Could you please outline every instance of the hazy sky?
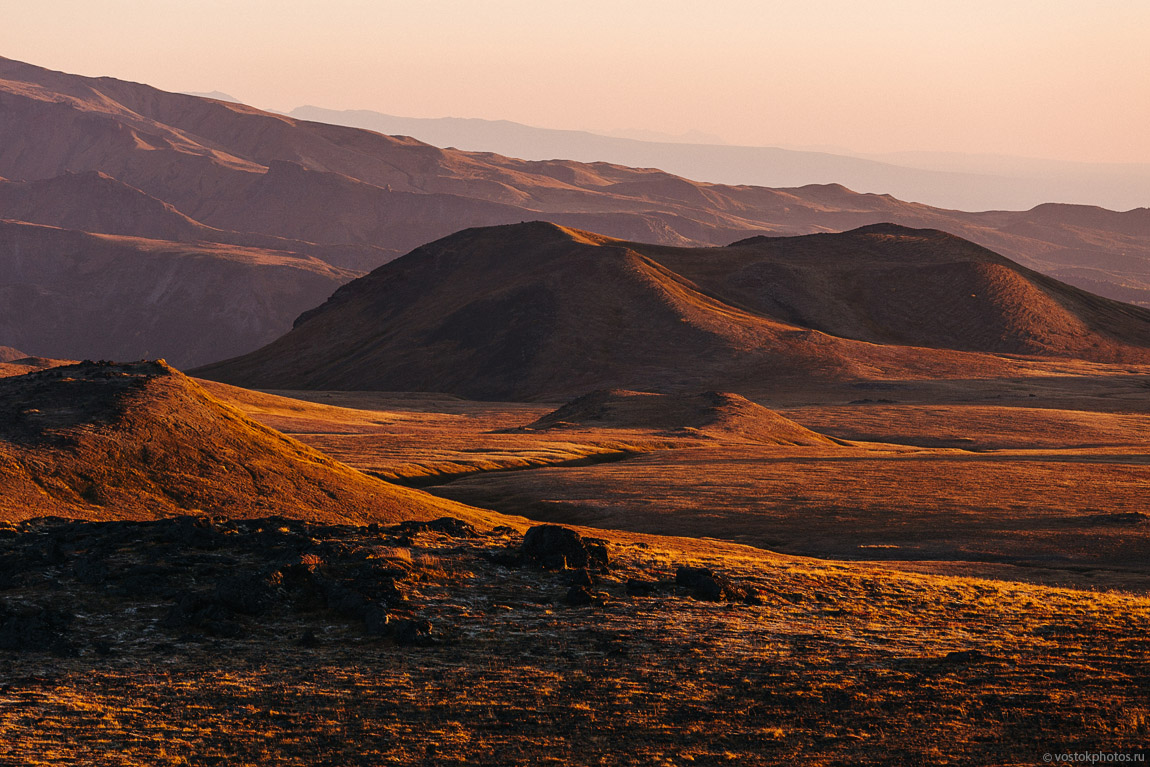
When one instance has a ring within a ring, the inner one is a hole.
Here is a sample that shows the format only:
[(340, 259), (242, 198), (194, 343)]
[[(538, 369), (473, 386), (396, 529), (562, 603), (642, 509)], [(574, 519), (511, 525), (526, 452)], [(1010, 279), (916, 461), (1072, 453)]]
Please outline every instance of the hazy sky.
[(1150, 162), (1150, 0), (793, 0), (610, 0), (409, 0), (0, 0), (0, 55), (85, 75), (108, 75), (180, 91), (225, 91), (255, 106), (287, 111), (298, 105), (368, 109), (414, 117), (460, 116), (507, 119), (545, 127), (706, 132), (742, 144), (839, 147), (860, 152), (927, 150), (1003, 153), (1089, 161)]

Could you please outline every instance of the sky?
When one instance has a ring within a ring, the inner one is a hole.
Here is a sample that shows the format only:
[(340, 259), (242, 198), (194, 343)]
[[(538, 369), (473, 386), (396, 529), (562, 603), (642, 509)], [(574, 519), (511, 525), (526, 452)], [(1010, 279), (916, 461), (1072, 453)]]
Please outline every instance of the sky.
[(409, 0), (0, 0), (0, 55), (75, 74), (112, 76), (175, 91), (223, 91), (257, 107), (288, 111), (305, 103), (333, 109), (367, 109), (409, 117), (481, 117), (553, 128), (707, 133), (734, 144), (821, 148), (860, 153), (927, 151), (1003, 154), (1091, 162), (1150, 162), (1150, 3), (1145, 0), (753, 0), (579, 0)]

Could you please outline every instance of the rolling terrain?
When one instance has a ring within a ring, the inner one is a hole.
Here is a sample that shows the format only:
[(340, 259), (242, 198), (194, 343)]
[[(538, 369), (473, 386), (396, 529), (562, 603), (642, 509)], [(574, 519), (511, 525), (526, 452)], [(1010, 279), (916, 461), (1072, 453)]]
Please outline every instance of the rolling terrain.
[[(655, 170), (462, 152), (103, 78), (80, 78), (0, 60), (0, 297), (0, 480), (0, 762), (20, 764), (661, 764), (1036, 763), (1067, 750), (1134, 752), (1150, 739), (1150, 517), (1150, 310), (1089, 293), (1044, 273), (1062, 271), (1133, 301), (1150, 294), (1147, 213), (1046, 205), (1027, 212), (955, 213), (831, 186), (784, 190), (696, 183)], [(163, 361), (75, 362), (27, 353), (82, 358), (168, 356), (184, 365), (232, 356), (183, 374)]]
[(719, 249), (687, 249), (638, 244), (540, 222), (465, 231), (423, 247), (341, 288), (327, 303), (300, 316), (292, 332), (254, 353), (198, 369), (197, 375), (251, 388), (440, 391), (478, 399), (506, 400), (569, 396), (600, 388), (675, 391), (716, 387), (748, 396), (762, 395), (783, 382), (817, 386), (858, 379), (999, 377), (1036, 373), (1041, 358), (1128, 364), (1150, 363), (1150, 311), (1085, 293), (1021, 267), (981, 247), (940, 232), (881, 225), (842, 234), (750, 239)]
[(756, 403), (717, 393), (675, 396), (595, 391), (565, 404), (476, 402), (440, 395), (363, 392), (283, 392), (289, 399), (206, 382), (209, 391), (258, 420), (365, 472), (479, 507), (538, 520), (616, 530), (727, 540), (773, 551), (851, 562), (870, 559), (888, 568), (1089, 588), (1147, 590), (1150, 528), (1142, 503), (1150, 476), (1150, 415), (1146, 395), (1148, 375), (1101, 368), (984, 380), (851, 382), (816, 390), (800, 381), (778, 386)]
[(200, 386), (160, 361), (126, 364), (88, 363), (60, 366), (0, 380), (0, 518), (7, 522), (48, 515), (87, 520), (153, 519), (192, 512), (239, 517), (281, 515), (327, 522), (395, 521), (438, 516), (448, 511), (468, 516), (467, 508), (373, 479), (250, 420), (208, 394)]
[[(1150, 239), (1145, 208), (1120, 213), (1079, 205), (1042, 205), (1028, 211), (961, 212), (901, 201), (885, 194), (859, 194), (835, 184), (778, 189), (694, 182), (656, 169), (566, 160), (522, 160), (489, 153), (442, 149), (408, 138), (301, 120), (225, 101), (164, 92), (141, 84), (68, 75), (3, 58), (0, 75), (0, 218), (78, 231), (196, 245), (205, 242), (227, 247), (210, 249), (235, 264), (228, 251), (269, 250), (307, 262), (316, 258), (345, 271), (344, 282), (413, 248), (467, 226), (487, 226), (542, 219), (619, 238), (678, 246), (719, 246), (760, 233), (783, 235), (838, 231), (881, 222), (946, 231), (995, 250), (1024, 265), (1104, 296), (1136, 303), (1150, 302)], [(270, 305), (236, 302), (237, 318), (217, 324), (194, 322), (193, 328), (208, 345), (230, 343), (216, 358), (256, 348), (267, 340), (266, 328), (288, 329)], [(208, 361), (178, 337), (147, 337), (148, 353), (186, 366)], [(134, 358), (141, 339), (120, 329), (105, 337), (117, 359)], [(74, 356), (49, 335), (22, 344), (34, 353), (57, 357)], [(132, 297), (112, 289), (94, 310), (102, 314), (131, 302)], [(208, 269), (183, 276), (192, 295), (214, 276)], [(260, 291), (261, 273), (240, 269), (233, 280)], [(48, 329), (57, 324), (48, 310), (31, 307), (29, 319)], [(60, 293), (62, 286), (47, 281), (21, 289)], [(161, 277), (133, 287), (163, 291)], [(0, 252), (3, 263), (20, 259), (10, 245)], [(2, 344), (21, 345), (16, 339), (0, 337)]]

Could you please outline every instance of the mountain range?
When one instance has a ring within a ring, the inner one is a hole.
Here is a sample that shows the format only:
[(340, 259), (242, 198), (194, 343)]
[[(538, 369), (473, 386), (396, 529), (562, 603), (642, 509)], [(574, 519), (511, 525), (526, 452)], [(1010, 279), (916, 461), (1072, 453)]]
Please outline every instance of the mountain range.
[[(180, 367), (202, 364), (258, 348), (290, 329), (292, 318), (322, 302), (336, 287), (426, 242), (463, 229), (540, 220), (621, 239), (682, 247), (721, 246), (758, 234), (787, 235), (839, 231), (882, 222), (942, 230), (983, 245), (1027, 267), (1114, 299), (1150, 304), (1150, 209), (1122, 213), (1084, 206), (1044, 205), (1022, 212), (967, 213), (905, 202), (885, 194), (859, 194), (836, 184), (780, 189), (695, 182), (655, 169), (567, 160), (536, 161), (435, 147), (411, 138), (301, 120), (231, 102), (166, 92), (138, 83), (74, 76), (0, 58), (0, 218), (8, 221), (0, 250), (1, 291), (15, 303), (0, 327), (0, 343), (45, 356), (165, 357)], [(61, 339), (90, 335), (83, 355)], [(111, 269), (129, 260), (149, 266), (144, 269)], [(143, 313), (172, 320), (142, 321)]]
[(823, 183), (839, 183), (861, 192), (888, 193), (900, 199), (971, 211), (1029, 208), (1045, 202), (1100, 205), (1121, 210), (1146, 206), (1150, 199), (1150, 164), (1092, 163), (956, 153), (907, 152), (884, 154), (861, 154), (843, 150), (804, 150), (778, 147), (729, 145), (704, 136), (688, 140), (667, 136), (625, 136), (586, 131), (539, 128), (505, 120), (401, 117), (368, 110), (334, 110), (305, 105), (290, 111), (291, 117), (368, 129), (382, 133), (408, 135), (437, 146), (488, 152), (534, 160), (562, 158), (587, 162), (604, 161), (638, 167), (654, 167), (692, 179), (723, 184), (792, 187)]

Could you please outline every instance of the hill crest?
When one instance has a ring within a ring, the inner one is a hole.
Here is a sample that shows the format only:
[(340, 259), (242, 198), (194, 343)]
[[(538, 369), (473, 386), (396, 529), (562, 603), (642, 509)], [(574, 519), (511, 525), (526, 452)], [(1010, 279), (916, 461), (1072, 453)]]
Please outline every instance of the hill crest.
[(832, 381), (895, 376), (1008, 375), (1018, 364), (1002, 355), (1029, 355), (1110, 362), (1150, 362), (1150, 311), (1099, 298), (1026, 269), (986, 249), (945, 233), (887, 225), (848, 232), (761, 240), (723, 248), (678, 248), (623, 241), (542, 222), (467, 230), (422, 247), (339, 289), (328, 302), (300, 316), (291, 333), (252, 354), (200, 368), (202, 376), (255, 388), (315, 388), (440, 391), (483, 399), (545, 398), (601, 388), (689, 392), (709, 385), (743, 394), (761, 390), (778, 377)]
[(7, 521), (50, 515), (89, 519), (147, 519), (199, 511), (232, 517), (254, 517), (272, 514), (329, 522), (395, 521), (452, 514), (470, 516), (482, 513), (368, 477), (252, 420), (208, 394), (201, 386), (160, 360), (124, 364), (83, 362), (0, 380), (0, 517)]

